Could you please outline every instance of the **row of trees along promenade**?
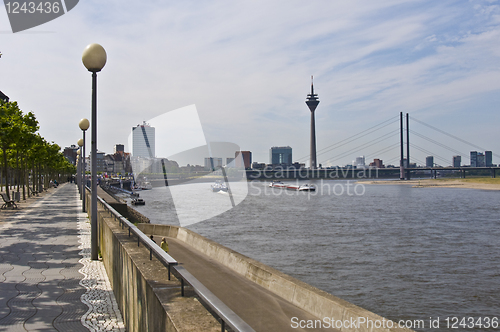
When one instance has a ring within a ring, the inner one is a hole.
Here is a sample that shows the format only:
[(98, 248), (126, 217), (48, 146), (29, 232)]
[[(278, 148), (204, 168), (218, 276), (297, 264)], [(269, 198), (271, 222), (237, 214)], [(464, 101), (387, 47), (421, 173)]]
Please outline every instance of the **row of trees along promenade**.
[(49, 143), (38, 133), (39, 124), (33, 112), (24, 113), (15, 101), (11, 102), (0, 99), (0, 191), (5, 190), (9, 199), (11, 199), (10, 190), (22, 191), (23, 201), (33, 193), (40, 192), (49, 186), (50, 180), (64, 181), (70, 176), (76, 172), (76, 167), (64, 157), (59, 146), (53, 142)]

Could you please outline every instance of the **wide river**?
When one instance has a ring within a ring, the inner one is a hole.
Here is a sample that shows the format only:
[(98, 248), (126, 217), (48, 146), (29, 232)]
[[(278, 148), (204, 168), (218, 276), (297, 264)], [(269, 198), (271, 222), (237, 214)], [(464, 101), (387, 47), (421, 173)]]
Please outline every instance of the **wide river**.
[[(249, 194), (239, 205), (221, 214), (188, 226), (193, 231), (325, 291), (392, 320), (424, 321), (424, 325), (414, 329), (420, 331), (444, 331), (453, 325), (457, 330), (496, 331), (494, 317), (500, 318), (500, 192), (455, 188), (413, 188), (407, 185), (379, 185), (348, 182), (341, 180), (331, 180), (316, 184), (322, 187), (315, 195), (279, 190), (270, 191), (265, 182), (252, 182), (249, 186)], [(179, 225), (170, 192), (165, 188), (155, 188), (140, 194), (147, 204), (136, 208), (154, 223)], [(198, 192), (204, 195), (222, 195), (210, 192), (210, 183), (196, 184)], [(430, 320), (439, 319), (441, 328), (431, 328)], [(487, 320), (491, 326), (485, 329)]]

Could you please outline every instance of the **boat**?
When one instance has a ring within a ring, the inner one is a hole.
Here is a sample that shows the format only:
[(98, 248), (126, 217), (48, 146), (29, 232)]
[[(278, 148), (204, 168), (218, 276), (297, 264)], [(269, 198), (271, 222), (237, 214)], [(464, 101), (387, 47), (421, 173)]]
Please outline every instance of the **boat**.
[(272, 181), (269, 185), (269, 187), (284, 188), (286, 188), (286, 186), (283, 182), (279, 181)]
[(269, 187), (286, 189), (290, 190), (305, 191), (315, 191), (316, 187), (314, 185), (306, 184), (298, 185), (294, 185), (286, 184), (280, 181), (274, 181), (269, 184)]
[(302, 184), (304, 185), (300, 185), (297, 190), (300, 191), (315, 191), (316, 189), (317, 188), (313, 185), (307, 184)]
[(228, 189), (226, 185), (220, 181), (216, 181), (215, 183), (211, 185), (212, 191), (215, 192), (220, 192), (218, 191), (227, 192), (228, 190)]
[(141, 198), (133, 198), (131, 202), (132, 205), (145, 205), (145, 201)]

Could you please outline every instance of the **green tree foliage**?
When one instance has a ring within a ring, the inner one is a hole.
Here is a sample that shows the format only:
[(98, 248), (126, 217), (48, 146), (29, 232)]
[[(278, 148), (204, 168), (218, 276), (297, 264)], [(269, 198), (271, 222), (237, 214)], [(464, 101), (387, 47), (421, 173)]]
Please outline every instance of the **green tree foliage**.
[(16, 102), (6, 102), (0, 99), (0, 142), (1, 164), (2, 175), (0, 178), (0, 185), (5, 184), (7, 196), (10, 198), (10, 186), (12, 182), (16, 182), (18, 191), (22, 187), (24, 200), (26, 197), (26, 188), (29, 184), (30, 178), (33, 187), (33, 191), (40, 191), (47, 187), (49, 183), (49, 179), (56, 179), (60, 181), (76, 171), (75, 166), (68, 162), (61, 152), (59, 146), (53, 143), (49, 143), (38, 134), (39, 125), (34, 114), (31, 112), (24, 114), (21, 110)]

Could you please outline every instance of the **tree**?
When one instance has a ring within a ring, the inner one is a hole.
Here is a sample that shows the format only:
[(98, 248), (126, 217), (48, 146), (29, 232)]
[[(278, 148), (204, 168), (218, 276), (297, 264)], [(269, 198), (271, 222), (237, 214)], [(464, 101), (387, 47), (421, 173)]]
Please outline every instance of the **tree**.
[(28, 180), (30, 172), (33, 186), (33, 191), (39, 191), (48, 186), (50, 179), (57, 179), (60, 183), (62, 175), (64, 180), (68, 175), (73, 174), (77, 168), (65, 159), (59, 146), (53, 142), (49, 143), (37, 133), (39, 125), (33, 112), (23, 113), (16, 102), (8, 102), (5, 100), (0, 100), (0, 149), (2, 165), (3, 172), (0, 176), (0, 184), (4, 176), (5, 180), (7, 196), (10, 200), (9, 186), (12, 175), (17, 174), (16, 179), (18, 186), (18, 192), (21, 185), (23, 189), (23, 199), (26, 199), (26, 186), (30, 184)]
[(6, 102), (0, 99), (0, 146), (3, 156), (4, 175), (6, 180), (6, 191), (8, 199), (10, 199), (9, 184), (8, 150), (17, 142), (18, 142), (21, 130), (21, 126), (23, 119), (22, 113), (17, 104), (17, 102)]

